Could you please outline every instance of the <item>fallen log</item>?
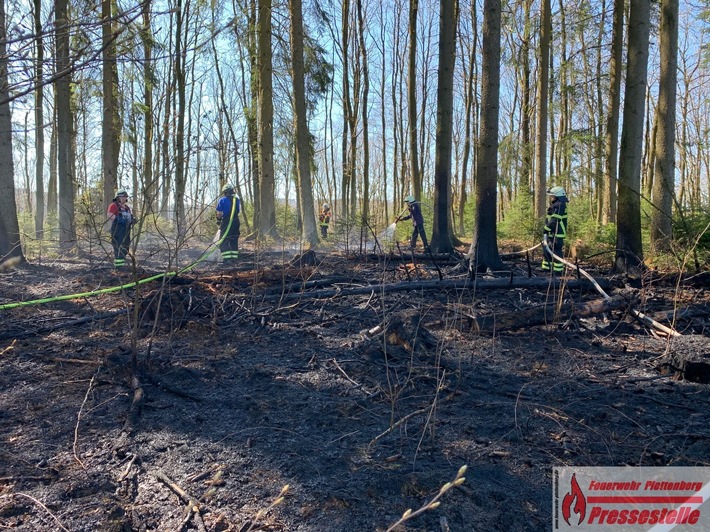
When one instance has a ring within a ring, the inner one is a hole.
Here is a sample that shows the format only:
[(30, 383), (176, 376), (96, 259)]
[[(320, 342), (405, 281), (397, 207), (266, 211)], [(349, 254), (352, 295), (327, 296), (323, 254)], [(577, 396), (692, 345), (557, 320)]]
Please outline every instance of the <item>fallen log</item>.
[(600, 299), (583, 303), (567, 303), (560, 306), (555, 304), (507, 313), (494, 314), (483, 316), (464, 315), (464, 320), (459, 320), (459, 328), (465, 328), (483, 333), (492, 333), (507, 330), (521, 329), (526, 327), (563, 322), (573, 317), (587, 317), (627, 306), (630, 302), (622, 296), (616, 296), (610, 299)]
[[(373, 285), (343, 289), (318, 290), (318, 291), (265, 296), (262, 301), (277, 301), (315, 299), (324, 299), (338, 297), (419, 290), (478, 290), (501, 289), (530, 288), (560, 288), (589, 290), (594, 288), (591, 282), (583, 280), (571, 280), (545, 277), (523, 278), (513, 277), (515, 278), (506, 278), (484, 279), (480, 278), (459, 280), (445, 280), (406, 282)], [(601, 280), (599, 284), (610, 286), (609, 281)]]

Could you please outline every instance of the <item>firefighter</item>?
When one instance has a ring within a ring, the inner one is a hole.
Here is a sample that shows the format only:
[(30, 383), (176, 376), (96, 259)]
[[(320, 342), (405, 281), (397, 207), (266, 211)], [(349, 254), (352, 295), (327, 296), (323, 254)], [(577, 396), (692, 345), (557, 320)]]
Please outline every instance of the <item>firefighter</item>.
[[(563, 257), (564, 241), (567, 235), (568, 223), (567, 207), (568, 201), (564, 188), (560, 186), (555, 186), (547, 190), (547, 194), (550, 198), (551, 202), (547, 212), (547, 217), (544, 229), (544, 234), (547, 235), (548, 243), (554, 254), (560, 257)], [(543, 250), (542, 270), (547, 271), (552, 270), (557, 273), (564, 272), (564, 264), (554, 259), (546, 249)]]
[(222, 188), (222, 194), (216, 207), (216, 216), (217, 220), (220, 225), (220, 249), (223, 259), (223, 263), (227, 264), (235, 262), (239, 255), (238, 246), (238, 241), (240, 234), (240, 224), (238, 215), (240, 211), (240, 202), (239, 198), (235, 196), (235, 192), (233, 186), (229, 184), (225, 184)]
[(117, 192), (107, 211), (108, 222), (111, 222), (110, 234), (114, 253), (114, 267), (119, 268), (126, 265), (126, 257), (130, 244), (130, 231), (131, 227), (136, 221), (128, 204), (128, 192), (124, 189), (117, 190)]
[(413, 230), (410, 242), (410, 247), (412, 251), (415, 249), (418, 236), (422, 236), (421, 237), (425, 252), (428, 250), (428, 242), (424, 226), (424, 222), (421, 210), (420, 203), (412, 196), (410, 195), (405, 198), (409, 214), (403, 217), (397, 217), (396, 222), (412, 219), (413, 226)]
[(319, 214), (319, 222), (321, 233), (322, 239), (328, 239), (328, 231), (329, 225), (331, 218), (331, 213), (329, 205), (330, 204), (324, 203), (321, 211)]

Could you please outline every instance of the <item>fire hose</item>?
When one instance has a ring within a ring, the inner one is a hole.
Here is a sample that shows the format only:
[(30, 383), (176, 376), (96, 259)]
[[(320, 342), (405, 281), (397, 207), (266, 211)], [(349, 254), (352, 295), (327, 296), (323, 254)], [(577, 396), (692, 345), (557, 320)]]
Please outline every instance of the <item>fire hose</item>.
[(146, 278), (120, 285), (81, 293), (71, 294), (5, 304), (0, 305), (0, 311), (19, 307), (44, 304), (96, 296), (102, 294), (116, 292), (131, 288), (164, 278), (168, 278), (176, 276), (192, 270), (198, 264), (210, 257), (217, 249), (227, 235), (234, 219), (236, 202), (233, 201), (230, 216), (230, 220), (222, 238), (209, 248), (195, 261), (182, 269), (175, 271), (168, 271)]

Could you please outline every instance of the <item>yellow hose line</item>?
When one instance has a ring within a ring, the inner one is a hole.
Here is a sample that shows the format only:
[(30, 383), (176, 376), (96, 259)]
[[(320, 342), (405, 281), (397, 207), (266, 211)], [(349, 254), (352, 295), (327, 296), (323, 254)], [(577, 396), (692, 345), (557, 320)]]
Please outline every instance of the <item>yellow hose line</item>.
[(44, 304), (53, 302), (84, 298), (123, 290), (148, 283), (162, 278), (175, 276), (191, 270), (197, 265), (212, 255), (222, 242), (228, 233), (233, 221), (235, 212), (236, 201), (233, 200), (229, 223), (222, 237), (219, 241), (215, 243), (213, 248), (204, 254), (191, 264), (177, 271), (172, 271), (166, 272), (133, 282), (116, 286), (87, 292), (57, 296), (53, 297), (19, 302), (0, 305), (0, 311), (20, 307)]

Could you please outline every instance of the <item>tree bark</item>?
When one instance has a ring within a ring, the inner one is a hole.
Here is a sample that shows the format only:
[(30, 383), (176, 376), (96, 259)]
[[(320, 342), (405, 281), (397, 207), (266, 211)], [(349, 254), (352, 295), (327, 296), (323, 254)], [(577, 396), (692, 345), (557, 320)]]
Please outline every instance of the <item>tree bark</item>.
[(312, 249), (319, 243), (315, 219), (314, 204), (311, 177), (310, 133), (308, 128), (304, 80), (303, 33), (302, 0), (290, 0), (291, 33), (292, 75), (295, 123), (296, 161), (297, 168), (299, 201), (302, 224), (302, 235)]
[(658, 128), (655, 149), (655, 177), (652, 193), (651, 230), (651, 247), (654, 252), (668, 251), (671, 247), (672, 235), (672, 212), (674, 193), (675, 169), (676, 86), (677, 80), (678, 28), (678, 0), (662, 0), (661, 7), (660, 50), (661, 55), (659, 91), (657, 108)]
[(21, 244), (15, 196), (14, 173), (14, 168), (12, 148), (12, 120), (11, 115), (8, 72), (7, 37), (5, 6), (5, 0), (0, 0), (0, 103), (0, 146), (0, 197), (0, 262), (12, 258), (20, 262), (25, 262)]
[(476, 197), (476, 208), (474, 218), (474, 233), (469, 255), (474, 259), (477, 270), (484, 271), (488, 268), (497, 269), (502, 266), (497, 247), (497, 236), (496, 232), (498, 163), (499, 121), (501, 22), (501, 0), (484, 0), (484, 13), (482, 61), (482, 84), (480, 133), (475, 185)]
[(76, 246), (75, 208), (74, 199), (74, 173), (72, 141), (73, 131), (73, 118), (71, 98), (70, 45), (70, 34), (68, 16), (68, 0), (56, 0), (55, 7), (55, 41), (57, 61), (56, 65), (58, 79), (55, 83), (55, 88), (57, 112), (57, 149), (59, 228), (60, 250), (63, 254), (75, 251)]
[(409, 40), (408, 59), (407, 98), (408, 111), (409, 133), (409, 157), (412, 188), (412, 193), (417, 200), (422, 200), (422, 182), (419, 164), (418, 141), (418, 122), (417, 89), (418, 83), (416, 69), (417, 35), (418, 0), (409, 0), (409, 17), (408, 36)]
[(102, 0), (101, 4), (102, 50), (102, 85), (103, 111), (101, 144), (102, 150), (103, 204), (103, 212), (107, 209), (114, 197), (118, 186), (118, 168), (122, 127), (119, 111), (118, 86), (119, 81), (116, 57), (116, 51), (112, 8), (113, 0)]
[(550, 0), (541, 0), (540, 33), (540, 59), (538, 76), (537, 119), (535, 166), (535, 218), (542, 218), (546, 213), (547, 163), (547, 137), (549, 73), (551, 29)]
[(453, 110), (453, 84), (456, 49), (456, 32), (458, 11), (455, 0), (440, 0), (440, 24), (438, 84), (437, 93), (437, 116), (435, 169), (434, 214), (431, 250), (435, 252), (448, 253), (453, 252), (453, 245), (450, 237), (451, 203), (451, 168), (452, 146)]
[(641, 167), (648, 60), (650, 21), (650, 0), (631, 0), (629, 24), (629, 47), (621, 142), (620, 146), (619, 191), (617, 221), (617, 238), (614, 268), (618, 272), (636, 273), (643, 265), (643, 251), (641, 233), (640, 189), (641, 179)]
[(273, 79), (271, 32), (272, 25), (271, 0), (260, 0), (258, 13), (259, 75), (260, 96), (259, 101), (259, 147), (261, 176), (260, 181), (260, 218), (258, 227), (261, 235), (277, 237), (275, 207), (275, 179), (274, 175), (273, 146)]
[(44, 48), (42, 22), (42, 0), (34, 0), (34, 14), (36, 51), (35, 68), (35, 83), (37, 88), (35, 94), (35, 149), (36, 153), (35, 176), (35, 196), (36, 200), (35, 217), (35, 237), (39, 240), (44, 239), (45, 204), (44, 181), (43, 177), (45, 160), (44, 153), (45, 142), (44, 131), (44, 87), (43, 83), (44, 69)]

